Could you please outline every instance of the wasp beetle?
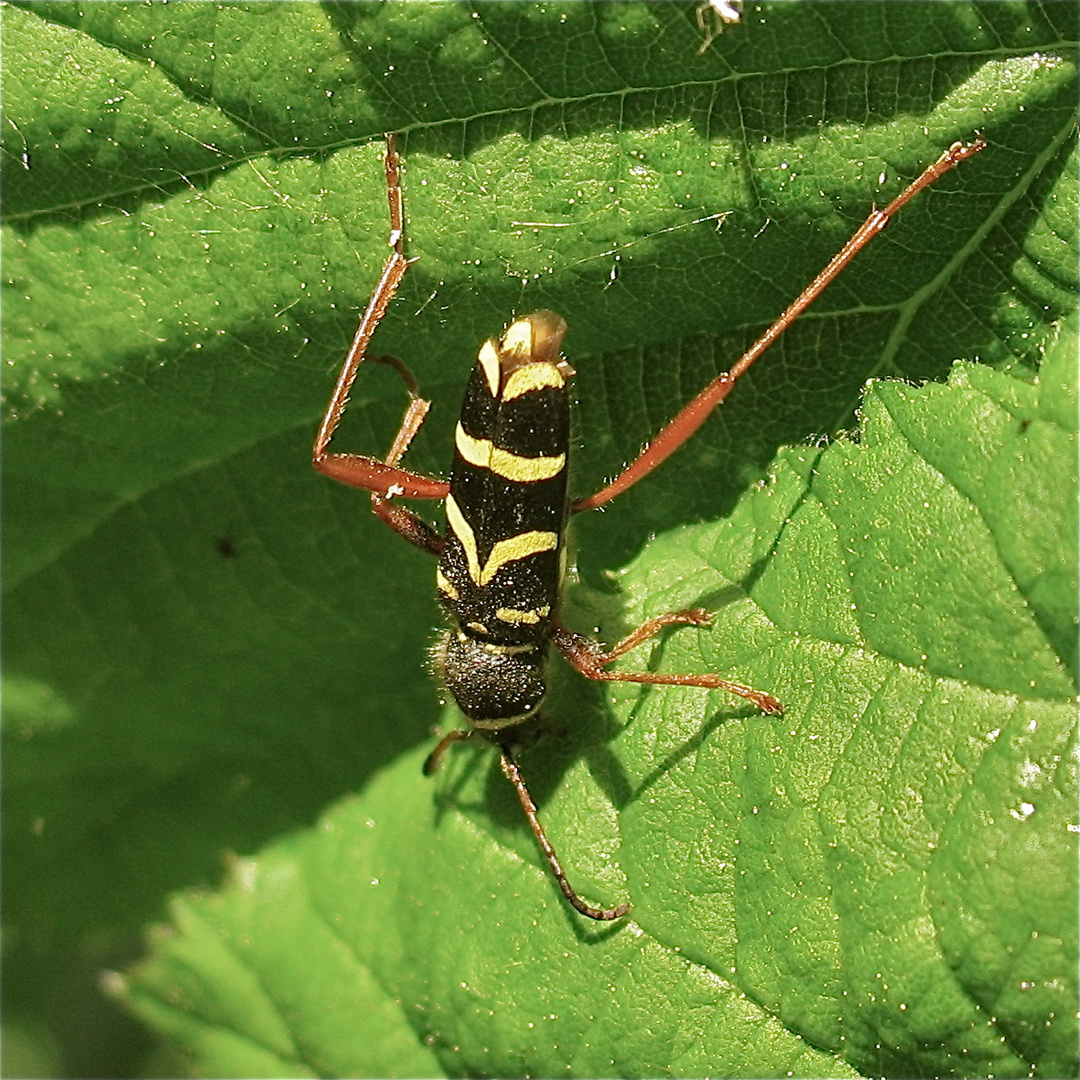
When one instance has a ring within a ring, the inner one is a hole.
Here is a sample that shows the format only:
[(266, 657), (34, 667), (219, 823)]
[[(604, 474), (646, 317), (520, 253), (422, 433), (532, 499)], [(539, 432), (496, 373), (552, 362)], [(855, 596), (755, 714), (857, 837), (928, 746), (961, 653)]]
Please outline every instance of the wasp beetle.
[[(573, 889), (544, 830), (512, 752), (519, 725), (539, 714), (545, 694), (545, 665), (552, 646), (587, 679), (719, 689), (747, 699), (767, 714), (780, 714), (783, 706), (772, 695), (714, 675), (610, 671), (609, 664), (668, 625), (708, 625), (711, 616), (702, 609), (687, 609), (651, 618), (608, 651), (559, 622), (559, 597), (564, 572), (566, 523), (571, 514), (603, 505), (657, 467), (690, 438), (743, 374), (907, 201), (941, 175), (985, 146), (981, 139), (954, 144), (883, 210), (874, 211), (835, 257), (732, 368), (707, 385), (612, 482), (591, 497), (570, 501), (567, 490), (570, 435), (568, 382), (575, 373), (560, 352), (567, 325), (561, 317), (546, 309), (514, 320), (502, 334), (483, 343), (468, 382), (457, 428), (449, 482), (405, 470), (399, 463), (429, 409), (407, 367), (394, 356), (369, 357), (396, 368), (411, 399), (387, 457), (328, 452), (327, 447), (345, 409), (351, 387), (371, 339), (411, 261), (403, 254), (404, 226), (399, 160), (392, 135), (386, 137), (385, 168), (390, 217), (389, 257), (348, 352), (314, 444), (313, 463), (326, 476), (369, 492), (374, 513), (406, 540), (437, 557), (436, 587), (448, 624), (434, 651), (436, 672), (471, 726), (447, 734), (429, 757), (424, 770), (431, 773), (449, 744), (478, 733), (498, 747), (503, 772), (513, 785), (537, 841), (566, 899), (578, 912), (597, 920), (615, 920), (627, 912), (629, 904), (599, 909), (584, 902)], [(446, 535), (397, 501), (402, 498), (444, 500)]]

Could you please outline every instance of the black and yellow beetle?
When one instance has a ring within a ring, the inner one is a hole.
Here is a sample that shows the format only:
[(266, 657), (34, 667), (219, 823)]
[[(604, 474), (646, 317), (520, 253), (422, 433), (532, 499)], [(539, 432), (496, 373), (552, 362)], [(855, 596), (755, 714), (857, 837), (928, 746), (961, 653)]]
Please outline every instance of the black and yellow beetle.
[[(503, 772), (514, 786), (532, 830), (565, 897), (574, 908), (591, 919), (614, 920), (626, 913), (628, 905), (597, 909), (585, 903), (570, 886), (511, 752), (517, 726), (537, 715), (545, 695), (545, 664), (552, 644), (575, 669), (590, 679), (719, 689), (743, 697), (771, 715), (783, 710), (774, 696), (713, 675), (607, 671), (607, 665), (665, 627), (676, 624), (707, 625), (711, 616), (702, 609), (687, 609), (649, 619), (610, 650), (563, 627), (557, 618), (565, 558), (565, 529), (570, 514), (602, 505), (637, 482), (687, 441), (750, 366), (909, 199), (961, 161), (985, 147), (981, 139), (953, 145), (883, 210), (873, 212), (837, 255), (732, 368), (705, 387), (613, 481), (592, 497), (570, 502), (567, 491), (570, 436), (568, 380), (575, 374), (560, 352), (567, 323), (552, 311), (539, 311), (513, 321), (500, 337), (484, 342), (469, 380), (455, 434), (455, 448), (450, 482), (411, 472), (398, 464), (429, 409), (409, 369), (395, 357), (370, 358), (394, 367), (405, 382), (411, 401), (386, 458), (326, 452), (368, 345), (409, 264), (403, 253), (403, 213), (399, 162), (392, 135), (387, 136), (385, 162), (392, 250), (347, 355), (314, 444), (313, 463), (324, 475), (370, 492), (374, 512), (405, 539), (439, 558), (435, 584), (449, 624), (435, 648), (435, 670), (471, 726), (446, 735), (429, 757), (424, 771), (431, 772), (450, 743), (480, 733), (499, 748)], [(401, 498), (445, 500), (446, 536), (397, 502)]]

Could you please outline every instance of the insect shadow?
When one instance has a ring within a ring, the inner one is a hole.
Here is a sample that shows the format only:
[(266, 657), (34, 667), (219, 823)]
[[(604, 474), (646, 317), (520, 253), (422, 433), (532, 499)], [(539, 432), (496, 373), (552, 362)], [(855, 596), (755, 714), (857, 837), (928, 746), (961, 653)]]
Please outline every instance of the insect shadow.
[[(608, 745), (614, 735), (634, 725), (656, 687), (641, 685), (636, 701), (631, 705), (625, 724), (618, 724), (604, 708), (612, 729), (607, 739), (586, 748), (585, 753), (591, 773), (615, 808), (621, 811), (638, 799), (662, 777), (705, 743), (710, 734), (729, 721), (761, 716), (758, 709), (727, 703), (719, 706), (699, 730), (660, 762), (635, 786), (620, 761)], [(744, 598), (752, 581), (757, 579), (764, 570), (767, 557), (755, 563), (743, 584), (733, 584), (704, 594), (694, 602), (714, 613)], [(653, 646), (648, 665), (651, 669), (660, 664), (661, 654), (673, 636), (669, 631)], [(589, 686), (595, 697), (602, 698), (602, 691), (597, 687)]]
[[(563, 783), (566, 772), (583, 759), (591, 777), (617, 812), (636, 800), (688, 756), (700, 749), (712, 733), (729, 721), (759, 716), (759, 711), (751, 707), (719, 706), (696, 732), (667, 756), (635, 785), (618, 756), (610, 749), (610, 742), (634, 722), (656, 687), (642, 685), (625, 724), (618, 722), (606, 701), (602, 686), (575, 676), (568, 666), (554, 662), (552, 667), (549, 697), (541, 715), (521, 728), (514, 752), (528, 772), (531, 792), (541, 810)], [(507, 784), (489, 744), (475, 743), (459, 751), (458, 764), (450, 770), (436, 797), (436, 824), (451, 810), (488, 819), (495, 829), (510, 834), (529, 833), (511, 788)], [(703, 595), (698, 601), (714, 612), (745, 598), (747, 585), (732, 584)], [(650, 652), (649, 667), (658, 664), (671, 636), (686, 629), (672, 628), (656, 638)], [(469, 800), (463, 793), (475, 779), (478, 768), (487, 771), (482, 798)], [(750, 573), (755, 580), (764, 568), (756, 563)], [(567, 914), (569, 921), (579, 930), (583, 925)], [(607, 636), (619, 634), (617, 626)]]

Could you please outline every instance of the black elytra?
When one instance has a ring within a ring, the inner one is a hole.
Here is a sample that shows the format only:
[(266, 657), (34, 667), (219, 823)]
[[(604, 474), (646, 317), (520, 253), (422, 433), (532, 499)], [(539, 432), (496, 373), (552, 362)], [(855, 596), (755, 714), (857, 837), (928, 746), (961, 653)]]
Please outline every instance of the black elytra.
[(476, 728), (498, 730), (534, 716), (544, 694), (544, 667), (563, 576), (565, 526), (568, 517), (567, 474), (570, 426), (568, 380), (573, 372), (559, 354), (567, 323), (554, 313), (541, 311), (514, 322), (499, 339), (485, 342), (467, 385), (457, 429), (449, 492), (446, 498), (447, 533), (437, 572), (438, 595), (452, 626), (441, 639), (434, 655), (437, 671), (464, 714)]

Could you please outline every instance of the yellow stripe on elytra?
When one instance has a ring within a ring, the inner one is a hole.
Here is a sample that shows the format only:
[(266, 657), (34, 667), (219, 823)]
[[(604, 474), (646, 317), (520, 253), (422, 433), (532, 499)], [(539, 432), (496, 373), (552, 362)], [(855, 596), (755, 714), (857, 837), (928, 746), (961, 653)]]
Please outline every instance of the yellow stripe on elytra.
[(476, 439), (469, 435), (459, 422), (455, 435), (455, 445), (464, 460), (475, 466), (488, 469), (505, 479), (523, 483), (535, 482), (553, 478), (561, 472), (566, 462), (566, 455), (527, 457), (516, 455), (494, 446), (490, 440)]
[(495, 342), (490, 339), (483, 344), (478, 355), (478, 361), (484, 374), (492, 397), (497, 399), (499, 392), (501, 370), (498, 352)]
[(466, 557), (470, 578), (480, 588), (490, 583), (501, 568), (505, 565), (558, 547), (558, 533), (543, 531), (530, 531), (496, 542), (492, 549), (484, 566), (480, 566), (475, 534), (452, 496), (447, 496), (445, 503), (448, 524), (462, 546)]
[(506, 380), (501, 397), (503, 401), (508, 401), (532, 392), (550, 387), (558, 389), (565, 387), (565, 378), (556, 365), (548, 362), (528, 363), (515, 369)]
[(509, 326), (502, 337), (501, 346), (503, 352), (524, 358), (530, 356), (533, 351), (533, 325), (529, 318), (517, 320)]
[(529, 531), (497, 542), (493, 547), (484, 567), (476, 581), (479, 586), (487, 585), (504, 565), (547, 551), (553, 551), (558, 547), (559, 537), (555, 532), (541, 531)]

